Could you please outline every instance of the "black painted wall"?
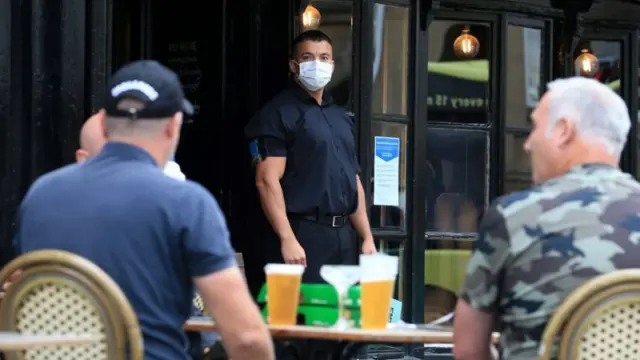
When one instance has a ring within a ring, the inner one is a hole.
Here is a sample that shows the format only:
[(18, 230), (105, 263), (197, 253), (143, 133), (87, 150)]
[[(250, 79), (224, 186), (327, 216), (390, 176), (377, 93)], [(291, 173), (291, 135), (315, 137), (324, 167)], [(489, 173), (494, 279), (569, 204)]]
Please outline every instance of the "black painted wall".
[(74, 152), (78, 143), (78, 133), (80, 126), (88, 114), (98, 107), (104, 92), (106, 74), (110, 73), (109, 28), (111, 13), (111, 0), (63, 0), (55, 1), (39, 0), (25, 1), (7, 0), (0, 2), (0, 172), (1, 176), (0, 197), (0, 265), (8, 258), (16, 210), (23, 195), (33, 180), (44, 173), (72, 161)]

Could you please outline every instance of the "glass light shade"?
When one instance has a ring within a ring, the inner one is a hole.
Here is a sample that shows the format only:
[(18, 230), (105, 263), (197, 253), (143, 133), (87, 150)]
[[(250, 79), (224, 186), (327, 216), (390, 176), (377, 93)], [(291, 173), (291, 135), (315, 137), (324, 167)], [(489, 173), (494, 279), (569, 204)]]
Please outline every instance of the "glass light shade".
[(319, 11), (314, 7), (312, 5), (308, 5), (302, 15), (302, 23), (304, 30), (318, 29), (321, 19), (321, 15)]
[(594, 76), (599, 70), (599, 61), (597, 57), (586, 49), (583, 49), (581, 54), (575, 59), (575, 72), (581, 76), (590, 77)]
[(457, 37), (453, 44), (454, 53), (458, 57), (464, 59), (471, 59), (475, 57), (478, 53), (480, 48), (480, 44), (477, 38), (469, 33), (469, 29), (465, 29), (460, 36)]

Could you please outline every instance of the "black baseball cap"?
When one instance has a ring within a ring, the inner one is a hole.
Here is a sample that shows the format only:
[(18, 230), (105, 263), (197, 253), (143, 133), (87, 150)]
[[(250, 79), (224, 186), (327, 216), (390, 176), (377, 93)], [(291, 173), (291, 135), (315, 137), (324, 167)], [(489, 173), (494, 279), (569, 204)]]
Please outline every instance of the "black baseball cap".
[[(134, 119), (160, 119), (172, 116), (177, 112), (183, 112), (185, 116), (192, 116), (194, 112), (194, 107), (185, 97), (179, 77), (175, 72), (154, 60), (140, 60), (125, 65), (115, 72), (108, 81), (107, 99), (105, 109), (108, 116), (127, 117)], [(126, 99), (137, 100), (145, 105), (140, 109), (120, 109), (117, 104)]]

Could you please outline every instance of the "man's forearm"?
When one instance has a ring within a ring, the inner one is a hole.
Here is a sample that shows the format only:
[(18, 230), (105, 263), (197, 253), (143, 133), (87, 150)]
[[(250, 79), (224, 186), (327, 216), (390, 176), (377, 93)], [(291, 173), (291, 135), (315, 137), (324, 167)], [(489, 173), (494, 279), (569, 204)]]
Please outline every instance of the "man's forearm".
[(371, 231), (366, 209), (366, 201), (362, 184), (359, 175), (356, 178), (357, 185), (358, 201), (358, 205), (356, 211), (350, 216), (350, 220), (354, 228), (363, 241), (372, 238)]
[[(254, 359), (275, 360), (275, 353), (273, 344), (270, 338), (261, 338), (261, 341), (257, 341), (249, 343), (244, 346), (228, 350), (231, 359)], [(224, 339), (223, 344), (224, 346)]]
[(261, 205), (266, 216), (273, 229), (280, 239), (285, 239), (293, 237), (293, 232), (286, 213), (286, 208), (282, 188), (279, 182), (269, 181), (263, 181), (258, 186), (258, 190), (260, 197)]

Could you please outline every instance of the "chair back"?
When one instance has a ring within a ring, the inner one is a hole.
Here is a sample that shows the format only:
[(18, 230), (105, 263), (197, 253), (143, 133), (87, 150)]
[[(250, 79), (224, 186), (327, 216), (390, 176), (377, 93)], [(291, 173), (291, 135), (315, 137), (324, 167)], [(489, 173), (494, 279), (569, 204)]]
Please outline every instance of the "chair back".
[(539, 350), (539, 360), (557, 359), (562, 360), (584, 359), (593, 360), (635, 360), (640, 359), (640, 343), (637, 338), (640, 331), (640, 269), (627, 269), (601, 275), (588, 281), (573, 291), (562, 303), (548, 322), (542, 337)]
[(143, 339), (137, 318), (130, 304), (118, 285), (100, 268), (89, 260), (69, 252), (56, 250), (41, 250), (28, 253), (15, 259), (0, 271), (0, 284), (6, 283), (17, 270), (21, 272), (20, 276), (9, 286), (0, 305), (0, 331), (6, 331), (33, 334), (91, 334), (101, 336), (101, 341), (89, 345), (49, 347), (9, 353), (5, 355), (8, 360), (62, 359), (69, 360), (143, 360)]

